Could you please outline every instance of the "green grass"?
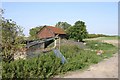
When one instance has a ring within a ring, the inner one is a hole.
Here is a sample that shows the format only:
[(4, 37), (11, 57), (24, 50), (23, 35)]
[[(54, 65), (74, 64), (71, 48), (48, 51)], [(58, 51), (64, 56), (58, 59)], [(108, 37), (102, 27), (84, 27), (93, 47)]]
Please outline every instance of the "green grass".
[(120, 37), (116, 36), (113, 36), (109, 37), (103, 37), (91, 38), (84, 39), (84, 41), (93, 40), (116, 40), (120, 39)]
[(91, 49), (100, 50), (110, 50), (116, 48), (114, 45), (102, 42), (96, 41), (87, 41), (86, 44), (87, 42), (86, 46)]
[(104, 58), (108, 58), (112, 56), (112, 54), (116, 53), (118, 49), (117, 47), (111, 44), (101, 42), (95, 41), (90, 41), (86, 42), (88, 44), (86, 44), (88, 48), (89, 48), (93, 50), (103, 50), (104, 53), (101, 55), (103, 59)]
[(97, 39), (99, 40), (118, 40), (118, 37), (116, 36), (114, 37), (101, 37)]

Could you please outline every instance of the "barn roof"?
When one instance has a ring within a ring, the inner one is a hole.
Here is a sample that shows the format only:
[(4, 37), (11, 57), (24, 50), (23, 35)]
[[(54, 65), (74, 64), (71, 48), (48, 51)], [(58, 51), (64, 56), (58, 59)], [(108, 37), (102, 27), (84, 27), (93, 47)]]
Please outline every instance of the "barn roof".
[(51, 26), (46, 26), (46, 28), (50, 29), (52, 31), (56, 34), (66, 34), (63, 29)]

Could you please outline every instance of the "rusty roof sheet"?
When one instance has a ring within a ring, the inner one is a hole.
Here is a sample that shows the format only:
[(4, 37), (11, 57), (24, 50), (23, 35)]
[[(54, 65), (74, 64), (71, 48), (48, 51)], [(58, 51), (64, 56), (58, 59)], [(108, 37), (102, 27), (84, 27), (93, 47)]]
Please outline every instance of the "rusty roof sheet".
[(66, 34), (64, 30), (63, 29), (51, 26), (45, 26), (56, 34)]

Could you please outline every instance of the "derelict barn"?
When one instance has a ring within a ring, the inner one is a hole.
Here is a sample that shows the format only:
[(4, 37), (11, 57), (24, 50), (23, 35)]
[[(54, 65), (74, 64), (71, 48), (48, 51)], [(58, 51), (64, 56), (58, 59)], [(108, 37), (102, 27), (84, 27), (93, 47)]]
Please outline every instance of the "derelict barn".
[[(33, 41), (29, 43), (28, 42), (26, 46), (27, 50), (26, 52), (28, 56), (35, 56), (36, 54), (36, 56), (41, 52), (46, 52), (52, 50), (53, 48), (57, 48), (58, 49), (59, 48), (60, 50), (60, 40), (61, 38), (65, 38), (66, 36), (66, 34), (63, 29), (50, 26), (44, 26), (37, 34), (38, 40)], [(52, 43), (54, 42), (54, 46), (52, 48), (48, 48), (48, 46)]]
[(44, 26), (38, 33), (38, 35), (37, 35), (39, 39), (47, 39), (45, 40), (52, 38), (56, 38), (53, 40), (53, 39), (45, 42), (44, 44), (44, 48), (45, 48), (50, 44), (53, 42), (54, 42), (55, 39), (55, 46), (58, 46), (56, 45), (57, 43), (57, 37), (59, 39), (67, 37), (66, 36), (66, 34), (63, 29), (55, 27), (49, 26)]
[[(56, 56), (57, 57), (61, 58), (61, 61), (64, 65), (65, 61), (66, 63), (67, 61), (60, 51), (59, 52), (60, 46), (60, 40), (61, 38), (65, 38), (66, 37), (66, 33), (60, 28), (58, 28), (50, 26), (45, 26), (38, 32), (37, 37), (39, 38), (38, 40), (28, 41), (27, 45), (26, 43), (26, 47), (22, 52), (18, 52), (19, 54), (14, 55), (14, 59), (24, 58), (24, 59), (37, 56), (41, 53), (39, 52), (45, 52), (53, 50), (53, 51)], [(52, 48), (48, 48), (48, 46), (52, 43), (54, 42), (54, 46)]]
[(64, 38), (66, 34), (63, 29), (55, 27), (49, 26), (44, 26), (38, 33), (38, 35), (37, 35), (39, 39), (45, 39), (52, 38), (56, 36), (61, 37), (59, 38)]

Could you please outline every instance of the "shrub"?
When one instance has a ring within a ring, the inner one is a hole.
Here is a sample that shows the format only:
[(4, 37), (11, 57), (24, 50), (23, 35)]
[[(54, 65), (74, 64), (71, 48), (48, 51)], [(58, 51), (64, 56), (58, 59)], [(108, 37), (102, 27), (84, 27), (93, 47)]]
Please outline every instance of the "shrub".
[[(67, 45), (63, 45), (62, 48), (64, 49), (61, 49), (61, 51), (68, 61), (69, 62), (65, 64), (63, 68), (63, 72), (77, 70), (78, 69), (82, 69), (89, 66), (91, 64), (98, 63), (101, 59), (101, 57), (96, 55), (95, 50), (94, 52), (92, 51), (88, 51), (81, 49), (76, 45), (69, 45), (69, 49), (68, 49), (65, 51), (64, 51), (67, 47)], [(73, 48), (77, 48), (77, 50), (75, 49)]]
[(54, 53), (51, 53), (47, 54), (43, 54), (36, 58), (29, 59), (25, 60), (18, 60), (8, 63), (3, 62), (3, 75), (2, 73), (3, 78), (37, 78), (35, 77), (40, 78), (48, 78), (53, 75), (55, 75), (61, 63), (59, 58), (57, 58), (52, 54)]
[[(65, 45), (61, 45), (61, 52), (65, 57), (67, 60), (68, 61), (64, 64), (61, 63), (61, 59), (56, 57), (53, 52), (51, 52), (44, 54), (44, 53), (40, 55), (37, 57), (24, 60), (19, 60), (13, 61), (9, 63), (7, 62), (3, 62), (3, 70), (2, 77), (5, 78), (46, 78), (54, 77), (54, 75), (56, 75), (60, 73), (64, 73), (68, 71), (72, 71), (76, 70), (81, 69), (81, 70), (87, 67), (92, 64), (95, 64), (101, 61), (102, 59), (107, 58), (112, 56), (112, 53), (115, 53), (116, 49), (113, 45), (105, 43), (94, 41), (90, 41), (85, 43), (88, 43), (86, 44), (87, 48), (90, 48), (87, 50), (82, 49), (77, 45), (73, 44)], [(96, 55), (96, 51), (94, 50), (98, 50), (101, 49), (105, 52), (100, 56)], [(94, 45), (98, 44), (97, 45), (97, 46)], [(93, 51), (90, 50), (92, 49)]]

